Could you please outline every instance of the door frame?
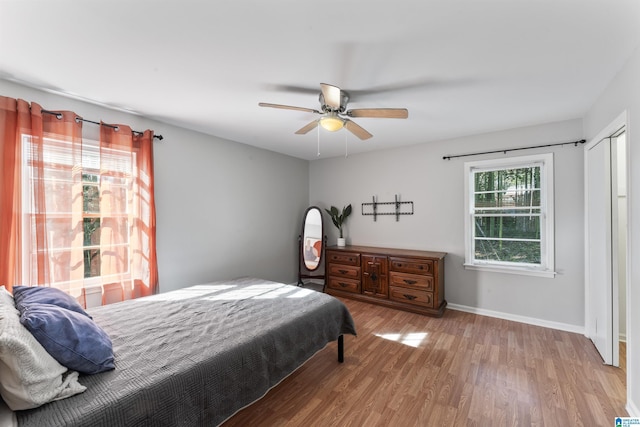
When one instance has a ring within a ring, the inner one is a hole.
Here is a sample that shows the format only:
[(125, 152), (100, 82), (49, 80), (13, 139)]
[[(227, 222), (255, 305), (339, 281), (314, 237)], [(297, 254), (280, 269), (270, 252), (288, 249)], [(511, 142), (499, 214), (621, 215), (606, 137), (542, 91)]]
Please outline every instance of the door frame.
[[(627, 155), (625, 160), (626, 164), (626, 180), (627, 190), (629, 187), (629, 177), (630, 173), (629, 162), (628, 113), (625, 110), (585, 145), (584, 150), (584, 197), (585, 203), (584, 236), (585, 245), (584, 250), (584, 256), (585, 264), (584, 268), (585, 284), (585, 316), (584, 320), (585, 328), (585, 336), (591, 340), (595, 332), (591, 327), (590, 319), (592, 315), (591, 306), (590, 286), (588, 268), (589, 243), (588, 238), (589, 213), (587, 208), (588, 192), (588, 177), (587, 154), (589, 150), (603, 140), (608, 138), (624, 127), (627, 131), (627, 137), (625, 143)], [(618, 289), (612, 278), (612, 297), (611, 301), (612, 323), (612, 329), (611, 333), (612, 341), (610, 344), (613, 350), (612, 364), (619, 367), (619, 356), (618, 347), (613, 347), (613, 340), (619, 340), (619, 296)], [(627, 278), (626, 283), (627, 295), (629, 290), (629, 263), (627, 262), (625, 274)], [(627, 229), (627, 234), (626, 253), (629, 254), (629, 229)], [(629, 203), (627, 203), (627, 218), (629, 218)], [(609, 267), (614, 268), (613, 261), (611, 258)], [(627, 316), (627, 329), (629, 328), (629, 321)], [(615, 220), (611, 217), (611, 226)], [(613, 244), (612, 240), (612, 250), (614, 252)], [(612, 239), (617, 239), (612, 236)]]

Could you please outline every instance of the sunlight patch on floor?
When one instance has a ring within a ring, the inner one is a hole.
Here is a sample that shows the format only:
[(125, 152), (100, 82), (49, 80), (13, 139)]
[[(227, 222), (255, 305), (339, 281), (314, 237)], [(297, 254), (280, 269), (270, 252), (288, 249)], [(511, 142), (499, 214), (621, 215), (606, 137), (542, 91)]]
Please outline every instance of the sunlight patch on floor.
[(422, 333), (417, 333), (395, 334), (392, 333), (388, 334), (374, 334), (381, 338), (393, 341), (398, 342), (405, 345), (416, 348), (424, 341), (428, 334), (420, 332)]

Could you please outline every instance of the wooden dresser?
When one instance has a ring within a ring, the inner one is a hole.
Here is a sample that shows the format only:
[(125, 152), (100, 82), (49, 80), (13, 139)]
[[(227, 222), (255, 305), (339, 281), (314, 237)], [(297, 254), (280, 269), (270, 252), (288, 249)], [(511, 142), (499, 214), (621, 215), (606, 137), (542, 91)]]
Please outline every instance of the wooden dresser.
[(351, 298), (399, 309), (439, 317), (443, 314), (447, 303), (444, 297), (444, 258), (447, 253), (360, 246), (349, 246), (341, 247), (327, 247), (325, 255), (326, 293), (336, 296)]

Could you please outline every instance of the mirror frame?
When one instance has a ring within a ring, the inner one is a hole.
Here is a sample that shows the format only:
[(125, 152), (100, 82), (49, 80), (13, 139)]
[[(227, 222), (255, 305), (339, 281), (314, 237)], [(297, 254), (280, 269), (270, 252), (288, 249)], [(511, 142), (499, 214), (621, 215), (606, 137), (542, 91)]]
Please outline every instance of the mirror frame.
[[(323, 238), (324, 234), (324, 222), (322, 216), (322, 212), (319, 207), (315, 206), (310, 206), (305, 212), (303, 218), (301, 234), (302, 238), (302, 243), (301, 254), (305, 269), (310, 272), (316, 271), (320, 266), (322, 261), (324, 249), (324, 242)], [(312, 268), (309, 267), (304, 256), (305, 249), (305, 245), (307, 226), (307, 222), (310, 215), (312, 211), (317, 211), (320, 219), (320, 231), (319, 240), (321, 243), (321, 245), (316, 266)]]

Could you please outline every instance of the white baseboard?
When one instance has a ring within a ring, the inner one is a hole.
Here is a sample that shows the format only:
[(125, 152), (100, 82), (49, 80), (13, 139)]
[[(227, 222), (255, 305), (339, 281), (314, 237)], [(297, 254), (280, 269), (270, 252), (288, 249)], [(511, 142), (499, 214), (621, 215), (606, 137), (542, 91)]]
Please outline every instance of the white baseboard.
[(449, 303), (446, 307), (449, 309), (471, 313), (491, 317), (523, 323), (559, 330), (582, 334), (585, 334), (584, 326), (580, 326), (534, 318), (522, 316), (501, 312), (466, 306), (462, 305)]
[(637, 406), (634, 405), (632, 401), (627, 401), (626, 408), (625, 408), (629, 414), (630, 417), (639, 418), (640, 418), (640, 411)]

